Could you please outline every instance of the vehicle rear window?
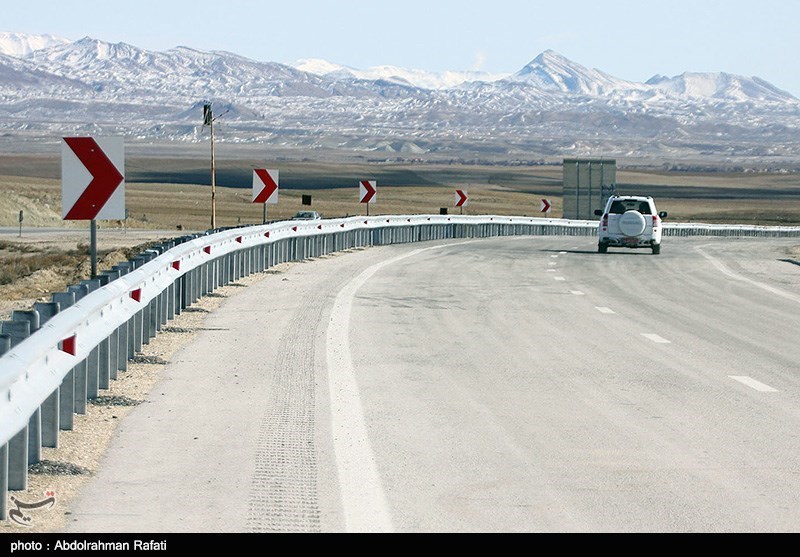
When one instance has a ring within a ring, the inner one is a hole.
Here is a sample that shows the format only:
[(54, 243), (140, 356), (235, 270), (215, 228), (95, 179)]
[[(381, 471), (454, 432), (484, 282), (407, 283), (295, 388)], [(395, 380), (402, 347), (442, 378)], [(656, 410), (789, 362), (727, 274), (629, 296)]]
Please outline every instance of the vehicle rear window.
[(639, 200), (618, 200), (613, 202), (609, 212), (612, 214), (623, 214), (628, 211), (634, 210), (639, 212), (644, 215), (650, 215), (651, 213), (650, 205), (647, 201), (643, 202)]

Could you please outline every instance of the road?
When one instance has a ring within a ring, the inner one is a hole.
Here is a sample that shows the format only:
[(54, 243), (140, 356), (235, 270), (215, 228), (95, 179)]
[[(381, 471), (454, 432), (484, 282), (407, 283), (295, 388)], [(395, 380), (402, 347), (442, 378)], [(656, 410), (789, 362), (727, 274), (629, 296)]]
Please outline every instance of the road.
[(665, 239), (663, 255), (617, 250), (600, 256), (591, 238), (504, 238), (380, 247), (294, 265), (233, 296), (208, 320), (206, 329), (169, 364), (151, 398), (124, 421), (102, 467), (73, 510), (72, 531), (298, 531), (658, 532), (799, 531), (800, 521), (800, 266), (781, 260), (798, 240)]

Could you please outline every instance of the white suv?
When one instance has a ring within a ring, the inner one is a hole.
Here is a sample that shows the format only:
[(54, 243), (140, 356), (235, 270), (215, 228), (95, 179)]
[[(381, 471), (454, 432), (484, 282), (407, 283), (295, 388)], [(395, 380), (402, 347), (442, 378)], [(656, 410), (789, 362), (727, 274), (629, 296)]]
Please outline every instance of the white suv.
[(667, 218), (668, 214), (664, 212), (658, 213), (652, 197), (620, 196), (612, 196), (608, 201), (604, 211), (595, 211), (595, 215), (600, 216), (598, 253), (607, 253), (609, 247), (640, 248), (651, 248), (653, 254), (659, 254), (661, 250), (662, 226), (661, 220)]

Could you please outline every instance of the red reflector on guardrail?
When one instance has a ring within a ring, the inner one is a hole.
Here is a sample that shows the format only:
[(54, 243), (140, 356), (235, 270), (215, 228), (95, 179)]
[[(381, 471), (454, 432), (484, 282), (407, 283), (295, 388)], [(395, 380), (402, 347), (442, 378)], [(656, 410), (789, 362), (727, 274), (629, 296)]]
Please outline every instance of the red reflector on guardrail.
[(243, 238), (244, 237), (240, 236), (236, 238), (236, 242), (241, 243), (243, 243)]
[(203, 248), (203, 250), (205, 253), (210, 255), (212, 250), (211, 246), (207, 246)]
[(59, 343), (59, 348), (60, 350), (73, 356), (76, 354), (76, 350), (77, 334), (72, 336), (64, 339)]
[(317, 229), (322, 230), (322, 225), (318, 225), (317, 228)]
[(142, 289), (137, 289), (130, 292), (130, 297), (137, 302), (141, 302), (141, 299)]
[(270, 238), (270, 233), (269, 231), (264, 234), (264, 235), (266, 238)]
[(295, 232), (297, 232), (298, 228), (299, 227), (295, 226), (291, 228), (293, 229), (292, 230)]
[(180, 269), (180, 261), (174, 261), (172, 262), (172, 266), (175, 270), (179, 271)]

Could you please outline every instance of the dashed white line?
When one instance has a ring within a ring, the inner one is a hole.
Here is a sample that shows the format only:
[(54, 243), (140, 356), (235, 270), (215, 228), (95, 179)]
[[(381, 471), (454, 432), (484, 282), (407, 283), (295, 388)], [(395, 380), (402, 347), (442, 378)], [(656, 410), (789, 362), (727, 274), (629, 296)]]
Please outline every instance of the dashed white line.
[(656, 343), (661, 344), (671, 344), (671, 341), (667, 340), (660, 336), (656, 334), (646, 333), (642, 333), (642, 336)]
[(569, 253), (565, 251), (561, 251), (563, 252), (559, 252), (559, 255), (566, 255)]
[(755, 390), (760, 392), (771, 393), (779, 392), (778, 390), (747, 376), (729, 376), (729, 378), (739, 382)]
[(545, 272), (551, 273), (555, 273), (558, 271), (554, 269), (550, 269)]
[(555, 277), (555, 280), (558, 281), (566, 281), (566, 278), (564, 277)]
[(604, 314), (616, 314), (616, 312), (611, 309), (612, 308), (604, 307), (596, 307), (596, 310)]
[(549, 266), (557, 266), (557, 262), (551, 262), (550, 261)]
[(551, 255), (551, 258), (555, 258), (554, 259), (559, 257), (559, 255)]
[(581, 291), (574, 290), (570, 292), (572, 293), (570, 294), (577, 296), (585, 296), (585, 293)]

